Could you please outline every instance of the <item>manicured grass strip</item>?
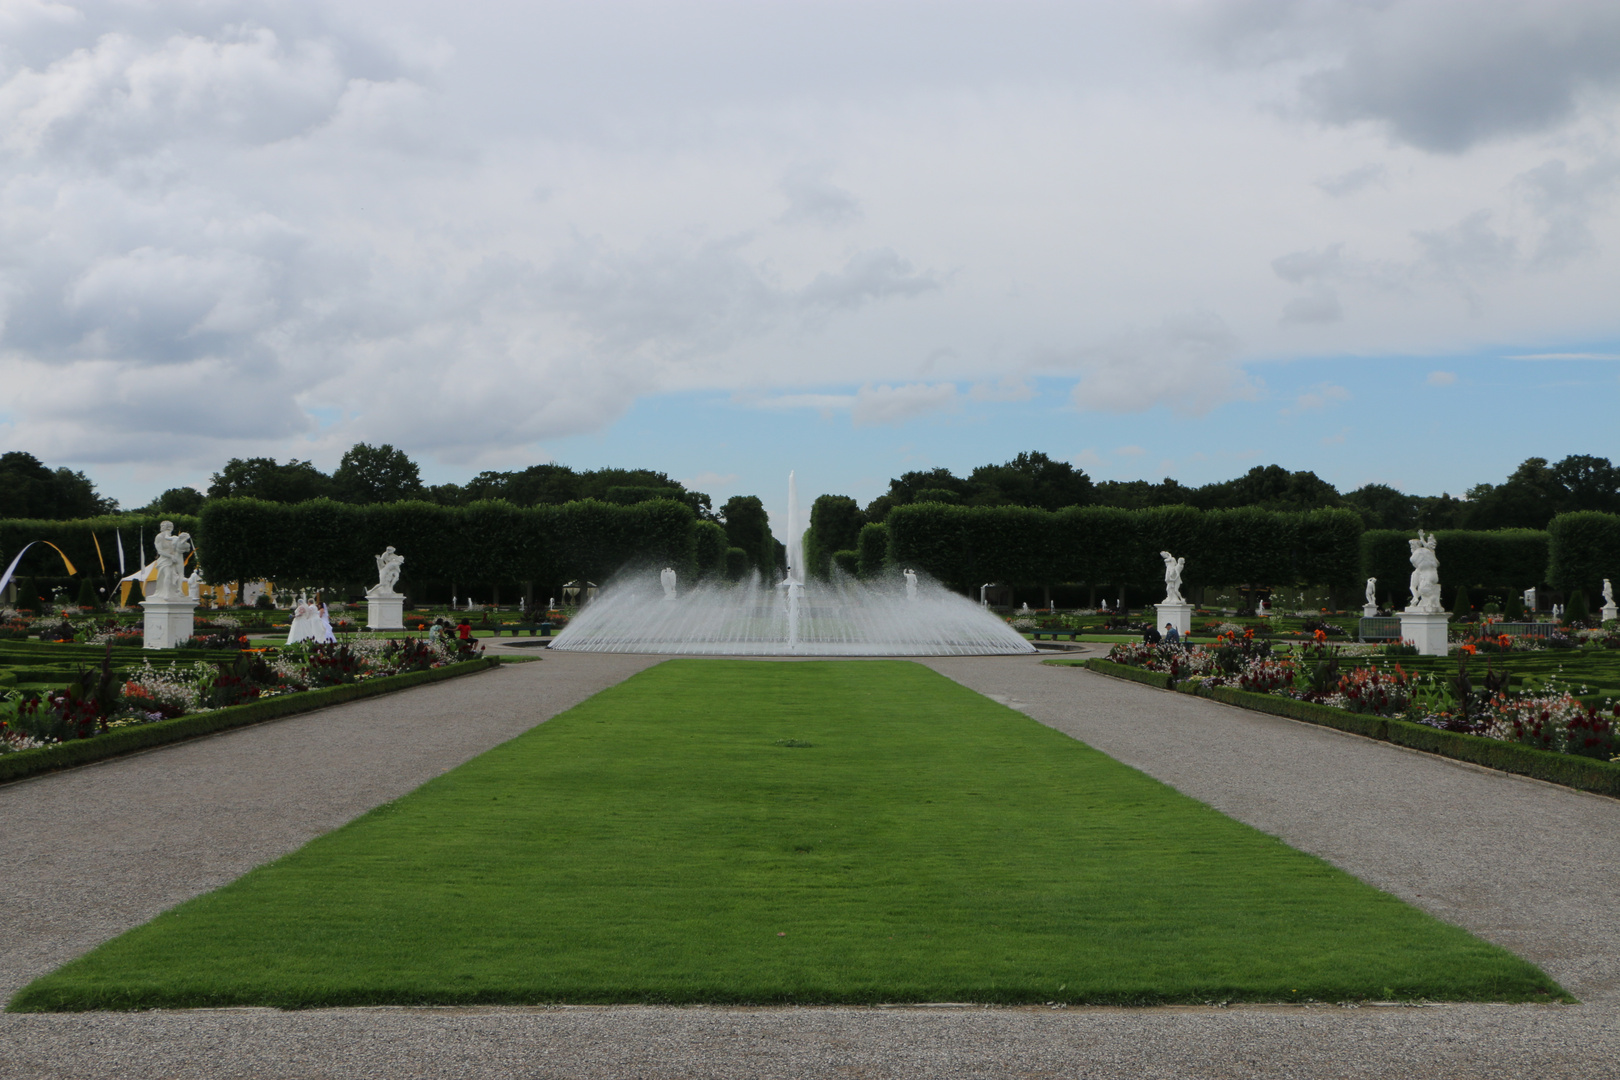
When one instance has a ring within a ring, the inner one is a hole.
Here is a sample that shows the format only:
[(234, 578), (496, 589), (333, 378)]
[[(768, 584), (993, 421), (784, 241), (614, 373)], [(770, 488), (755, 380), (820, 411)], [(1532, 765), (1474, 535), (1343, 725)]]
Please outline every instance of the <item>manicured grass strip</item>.
[(15, 1010), (251, 1005), (603, 1002), (1152, 1002), (1385, 998), (1524, 1000), (1567, 998), (1551, 980), (1530, 965), (918, 665), (899, 661), (778, 663), (693, 659), (663, 663), (223, 889), (186, 903), (25, 988), (9, 1006)]
[(488, 670), (502, 662), (495, 658), (482, 658), (442, 667), (267, 698), (243, 704), (152, 723), (120, 728), (89, 738), (0, 755), (0, 782), (14, 781), (39, 774), (71, 768), (143, 750), (307, 712), (363, 698), (403, 690), (441, 680)]
[(1356, 713), (1326, 705), (1228, 687), (1214, 687), (1191, 681), (1173, 682), (1168, 675), (1094, 658), (1078, 662), (1046, 661), (1059, 666), (1083, 666), (1098, 673), (1204, 697), (1230, 705), (1328, 727), (1465, 762), (1606, 796), (1620, 797), (1620, 763), (1545, 750), (1522, 744), (1462, 733), (1450, 732), (1399, 719)]

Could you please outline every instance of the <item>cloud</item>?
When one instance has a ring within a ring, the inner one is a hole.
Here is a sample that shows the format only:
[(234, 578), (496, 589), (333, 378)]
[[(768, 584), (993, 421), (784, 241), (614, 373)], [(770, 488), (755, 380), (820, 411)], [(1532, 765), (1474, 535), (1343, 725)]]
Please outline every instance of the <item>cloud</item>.
[(1142, 447), (1135, 445), (1127, 445), (1115, 448), (1112, 452), (1115, 456), (1134, 457), (1144, 455), (1147, 451)]
[(1563, 159), (1551, 159), (1519, 176), (1515, 184), (1543, 223), (1543, 231), (1537, 242), (1531, 259), (1538, 266), (1556, 268), (1596, 250), (1598, 245), (1591, 221), (1620, 182), (1620, 157), (1605, 157), (1581, 167), (1571, 168)]
[(1545, 353), (1519, 354), (1509, 355), (1508, 359), (1531, 361), (1611, 361), (1620, 360), (1620, 353), (1572, 352), (1547, 352)]
[(1035, 389), (1024, 377), (1008, 375), (993, 383), (983, 382), (974, 384), (969, 393), (971, 400), (985, 402), (1013, 402), (1029, 400), (1037, 394)]
[(1455, 373), (1447, 371), (1436, 370), (1429, 373), (1425, 381), (1429, 387), (1445, 387), (1455, 385), (1459, 379)]
[(1372, 163), (1329, 177), (1317, 181), (1316, 186), (1328, 194), (1336, 198), (1344, 198), (1375, 186), (1388, 186), (1388, 171), (1382, 164)]
[(1341, 445), (1345, 443), (1348, 435), (1352, 429), (1349, 427), (1342, 427), (1339, 431), (1331, 435), (1323, 436), (1320, 440), (1320, 444), (1324, 446)]
[(954, 383), (910, 383), (901, 385), (865, 384), (852, 394), (833, 394), (819, 393), (785, 394), (739, 400), (756, 407), (770, 409), (814, 409), (829, 417), (837, 411), (848, 411), (854, 427), (895, 426), (928, 413), (956, 408), (960, 401)]
[(1417, 231), (1412, 234), (1420, 249), (1420, 262), (1445, 278), (1470, 279), (1509, 267), (1516, 257), (1518, 244), (1515, 238), (1497, 232), (1490, 224), (1492, 213), (1488, 210), (1477, 210), (1450, 227), (1432, 231)]
[(1095, 470), (1103, 466), (1106, 462), (1094, 448), (1087, 448), (1070, 457), (1069, 462), (1077, 468)]
[(739, 479), (739, 474), (735, 473), (722, 474), (711, 471), (705, 471), (688, 478), (684, 478), (679, 481), (683, 486), (691, 490), (702, 490), (711, 492), (729, 490)]
[(851, 409), (851, 421), (857, 427), (896, 425), (925, 414), (954, 407), (957, 400), (956, 387), (951, 383), (934, 384), (912, 383), (898, 386), (863, 386), (857, 393)]
[(831, 182), (826, 168), (799, 167), (789, 171), (781, 183), (781, 190), (788, 200), (788, 207), (778, 220), (786, 224), (814, 224), (828, 229), (854, 224), (862, 218), (860, 203), (853, 194)]
[(840, 271), (819, 273), (801, 292), (798, 299), (811, 309), (852, 309), (873, 301), (896, 297), (914, 297), (940, 288), (942, 284), (930, 274), (916, 273), (912, 264), (887, 247), (860, 252), (851, 257)]
[(1272, 261), (1272, 268), (1277, 277), (1294, 284), (1306, 284), (1336, 278), (1342, 274), (1342, 243), (1336, 243), (1326, 248), (1312, 251), (1301, 251), (1278, 257)]
[(1138, 412), (1163, 404), (1184, 415), (1202, 415), (1226, 401), (1253, 396), (1254, 383), (1233, 361), (1238, 349), (1237, 339), (1225, 322), (1211, 313), (1198, 313), (1167, 321), (1154, 329), (1126, 334), (1100, 345), (1045, 359), (1048, 365), (1079, 369), (1081, 376), (1071, 394), (1074, 405), (1083, 411)]
[(1332, 126), (1371, 122), (1383, 126), (1393, 139), (1433, 153), (1461, 153), (1480, 143), (1554, 129), (1573, 118), (1588, 99), (1611, 91), (1620, 81), (1620, 9), (1605, 0), (1479, 0), (1469, 3), (1312, 4), (1298, 0), (1242, 0), (1215, 5), (1201, 22), (1201, 44), (1228, 66), (1306, 66), (1297, 83), (1300, 104), (1309, 115)]
[(1322, 383), (1296, 397), (1291, 408), (1284, 410), (1284, 414), (1297, 413), (1322, 409), (1330, 404), (1349, 400), (1352, 395), (1345, 387), (1333, 384)]

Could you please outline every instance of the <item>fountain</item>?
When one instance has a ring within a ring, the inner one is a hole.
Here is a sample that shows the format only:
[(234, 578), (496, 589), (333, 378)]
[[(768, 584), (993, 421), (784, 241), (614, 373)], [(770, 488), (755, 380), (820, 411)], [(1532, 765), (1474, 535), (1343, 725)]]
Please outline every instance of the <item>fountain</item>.
[(551, 647), (558, 650), (699, 655), (898, 656), (1010, 654), (1034, 652), (1034, 647), (1001, 619), (967, 599), (908, 569), (883, 582), (860, 581), (835, 570), (829, 581), (806, 579), (795, 475), (790, 473), (786, 575), (780, 582), (767, 586), (756, 573), (741, 582), (700, 583), (677, 591), (673, 570), (620, 575), (557, 636)]

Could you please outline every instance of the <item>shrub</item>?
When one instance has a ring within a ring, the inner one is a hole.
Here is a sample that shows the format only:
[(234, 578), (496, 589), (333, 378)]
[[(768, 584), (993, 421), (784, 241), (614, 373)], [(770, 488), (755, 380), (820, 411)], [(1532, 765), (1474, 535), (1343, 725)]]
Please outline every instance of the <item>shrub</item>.
[(1575, 588), (1569, 594), (1565, 614), (1565, 622), (1573, 625), (1585, 624), (1589, 619), (1590, 615), (1584, 588)]
[(748, 552), (740, 547), (729, 547), (725, 554), (726, 577), (733, 581), (740, 581), (748, 572), (751, 566)]
[(1504, 620), (1511, 622), (1523, 621), (1526, 614), (1522, 596), (1515, 592), (1509, 594), (1504, 613)]
[(96, 592), (96, 588), (89, 577), (85, 576), (81, 582), (78, 597), (78, 605), (82, 608), (88, 607), (93, 608), (99, 605), (99, 599)]
[(274, 604), (271, 598), (268, 594), (261, 594), (256, 599), (254, 603), (254, 608), (262, 610), (274, 610)]
[(1453, 604), (1453, 610), (1455, 619), (1462, 621), (1472, 620), (1472, 605), (1470, 593), (1467, 584), (1457, 586)]
[(833, 565), (837, 566), (841, 571), (848, 575), (854, 576), (859, 573), (859, 555), (857, 551), (850, 549), (834, 551), (831, 557)]

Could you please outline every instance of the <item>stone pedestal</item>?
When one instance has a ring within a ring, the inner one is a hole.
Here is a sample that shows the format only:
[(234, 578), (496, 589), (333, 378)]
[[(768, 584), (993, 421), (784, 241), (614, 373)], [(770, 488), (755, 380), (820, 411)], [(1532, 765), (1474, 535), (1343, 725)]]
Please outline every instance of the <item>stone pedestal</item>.
[(402, 618), (404, 595), (367, 595), (368, 612), (367, 629), (376, 630), (405, 630)]
[(1447, 631), (1450, 615), (1446, 612), (1418, 612), (1406, 610), (1399, 613), (1402, 639), (1415, 645), (1420, 655), (1431, 656), (1446, 656), (1448, 651)]
[(1605, 622), (1620, 618), (1620, 605), (1611, 603), (1603, 606), (1601, 610), (1601, 619)]
[(1379, 613), (1379, 608), (1377, 604), (1373, 603), (1368, 603), (1363, 606), (1364, 617), (1370, 618), (1377, 617)]
[(139, 603), (144, 610), (143, 644), (146, 649), (162, 649), (173, 648), (193, 636), (196, 601), (190, 597), (184, 595), (145, 599)]
[(1156, 604), (1157, 617), (1155, 626), (1162, 633), (1167, 623), (1173, 625), (1184, 639), (1191, 631), (1193, 605), (1189, 603), (1167, 603)]

